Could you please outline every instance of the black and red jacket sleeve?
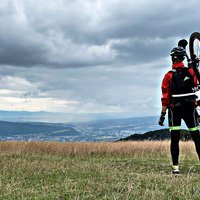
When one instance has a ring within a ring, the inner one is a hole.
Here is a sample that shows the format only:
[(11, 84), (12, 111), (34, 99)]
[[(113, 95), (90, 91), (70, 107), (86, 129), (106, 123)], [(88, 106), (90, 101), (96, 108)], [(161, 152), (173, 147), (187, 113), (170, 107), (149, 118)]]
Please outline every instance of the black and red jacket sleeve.
[(161, 88), (162, 90), (162, 99), (161, 97), (162, 106), (166, 106), (169, 107), (171, 103), (171, 92), (172, 78), (173, 72), (169, 72), (166, 74), (165, 75), (163, 79)]

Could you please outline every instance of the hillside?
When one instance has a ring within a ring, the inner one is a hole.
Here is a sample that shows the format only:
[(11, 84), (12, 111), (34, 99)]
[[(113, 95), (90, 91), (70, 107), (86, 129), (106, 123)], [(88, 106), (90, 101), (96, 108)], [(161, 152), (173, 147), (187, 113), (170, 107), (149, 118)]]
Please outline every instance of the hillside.
[(79, 132), (72, 127), (65, 125), (60, 124), (44, 123), (36, 123), (30, 122), (32, 123), (26, 122), (12, 122), (0, 121), (0, 135), (9, 137), (10, 136), (20, 135), (27, 136), (33, 134), (35, 135), (40, 134), (45, 134), (49, 136), (73, 136), (80, 135), (80, 132)]
[[(160, 130), (150, 131), (143, 134), (134, 134), (127, 137), (123, 138), (117, 141), (135, 141), (152, 140), (163, 140), (170, 139), (170, 134), (168, 129), (162, 129)], [(182, 129), (181, 131), (181, 135), (180, 139), (184, 141), (187, 141), (191, 139), (191, 137), (189, 131)]]

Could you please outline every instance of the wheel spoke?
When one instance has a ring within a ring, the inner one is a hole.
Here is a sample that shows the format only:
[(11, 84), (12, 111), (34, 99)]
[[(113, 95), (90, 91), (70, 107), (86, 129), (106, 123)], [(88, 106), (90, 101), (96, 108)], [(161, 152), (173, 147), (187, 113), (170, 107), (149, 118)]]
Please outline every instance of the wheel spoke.
[(195, 54), (198, 59), (200, 62), (200, 34), (199, 32), (195, 32), (193, 33), (192, 33), (189, 40), (189, 44), (190, 56), (193, 60), (194, 56)]
[(200, 41), (197, 39), (195, 39), (194, 42), (194, 54), (196, 54), (196, 55), (200, 60)]

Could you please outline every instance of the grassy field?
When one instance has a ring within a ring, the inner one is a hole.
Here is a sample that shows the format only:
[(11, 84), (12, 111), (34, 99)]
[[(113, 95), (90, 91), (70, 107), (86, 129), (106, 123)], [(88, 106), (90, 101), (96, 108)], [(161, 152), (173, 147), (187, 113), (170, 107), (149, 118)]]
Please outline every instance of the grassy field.
[(171, 173), (171, 159), (169, 153), (169, 141), (159, 142), (145, 141), (143, 142), (128, 142), (106, 143), (73, 143), (39, 142), (0, 142), (0, 199), (7, 200), (19, 199), (17, 200), (29, 199), (46, 200), (44, 199), (61, 200), (75, 199), (80, 200), (84, 199), (93, 200), (99, 199), (104, 200), (108, 199), (115, 200), (135, 199), (142, 200), (165, 200), (174, 199), (195, 200), (200, 199), (200, 166), (192, 142), (181, 142), (180, 170), (182, 174), (174, 177)]

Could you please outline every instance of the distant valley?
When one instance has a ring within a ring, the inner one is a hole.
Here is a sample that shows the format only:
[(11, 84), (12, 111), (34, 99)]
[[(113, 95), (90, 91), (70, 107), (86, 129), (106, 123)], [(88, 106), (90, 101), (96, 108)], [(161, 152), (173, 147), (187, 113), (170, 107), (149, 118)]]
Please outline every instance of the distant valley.
[(0, 140), (11, 140), (34, 141), (63, 141), (61, 142), (70, 141), (74, 141), (72, 142), (81, 141), (115, 141), (129, 136), (133, 134), (141, 134), (150, 131), (155, 130), (160, 128), (157, 124), (157, 117), (140, 117), (136, 118), (110, 119), (103, 120), (99, 120), (87, 122), (59, 123), (53, 123), (31, 122), (18, 122), (0, 121)]

